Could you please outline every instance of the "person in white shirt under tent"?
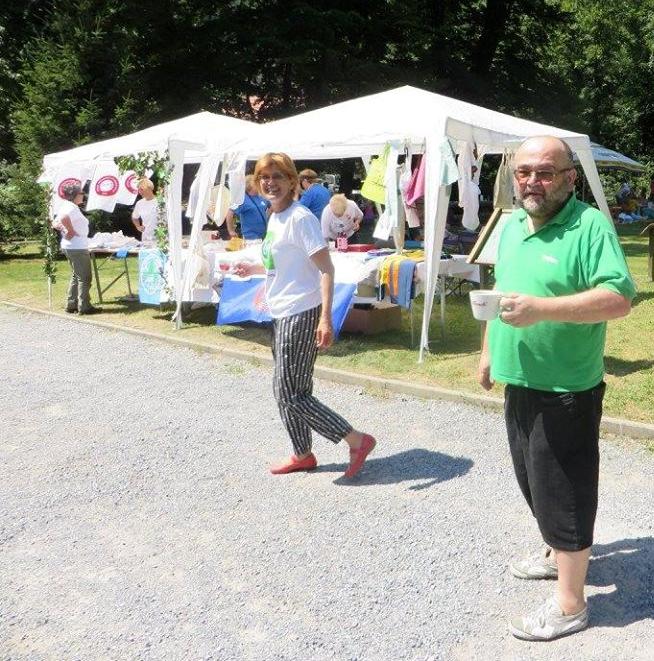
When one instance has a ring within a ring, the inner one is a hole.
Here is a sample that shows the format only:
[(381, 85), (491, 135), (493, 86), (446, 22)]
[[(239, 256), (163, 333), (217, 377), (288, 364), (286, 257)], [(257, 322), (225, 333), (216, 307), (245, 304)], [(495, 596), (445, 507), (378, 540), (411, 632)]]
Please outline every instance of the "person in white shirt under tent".
[(135, 227), (141, 234), (141, 242), (145, 244), (153, 244), (155, 240), (155, 231), (158, 221), (158, 202), (154, 193), (154, 184), (150, 179), (142, 178), (139, 183), (138, 188), (138, 192), (141, 197), (136, 203), (132, 212), (132, 221)]

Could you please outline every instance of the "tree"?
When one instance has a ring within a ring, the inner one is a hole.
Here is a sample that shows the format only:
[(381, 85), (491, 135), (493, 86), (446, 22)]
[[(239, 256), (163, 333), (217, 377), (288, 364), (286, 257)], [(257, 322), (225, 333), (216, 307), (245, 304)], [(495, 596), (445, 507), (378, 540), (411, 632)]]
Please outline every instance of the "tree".
[[(19, 168), (4, 168), (7, 190), (0, 190), (0, 200), (18, 199), (20, 218), (37, 217), (34, 186), (43, 154), (127, 132), (204, 109), (261, 121), (280, 118), (339, 101), (401, 85), (410, 84), (506, 112), (584, 132), (642, 158), (646, 155), (654, 133), (654, 104), (649, 98), (654, 46), (654, 0), (547, 0), (529, 5), (512, 0), (379, 0), (324, 0), (318, 4), (304, 0), (64, 0), (18, 0), (0, 10), (0, 138), (10, 135), (16, 145), (0, 147), (0, 158), (18, 154)], [(11, 106), (11, 125), (6, 121)]]
[(552, 57), (553, 65), (569, 88), (575, 90), (579, 98), (579, 113), (586, 130), (597, 140), (639, 157), (645, 157), (651, 148), (654, 131), (654, 103), (651, 99), (649, 83), (654, 73), (654, 2), (650, 0), (617, 0), (607, 3), (597, 0), (562, 0), (561, 5), (569, 14), (570, 30), (560, 33), (556, 48), (558, 57)]
[(14, 0), (0, 5), (0, 159), (13, 160), (16, 156), (13, 146), (13, 137), (10, 124), (10, 117), (12, 106), (20, 96), (20, 62), (23, 49), (37, 35), (46, 21), (52, 4), (52, 0)]

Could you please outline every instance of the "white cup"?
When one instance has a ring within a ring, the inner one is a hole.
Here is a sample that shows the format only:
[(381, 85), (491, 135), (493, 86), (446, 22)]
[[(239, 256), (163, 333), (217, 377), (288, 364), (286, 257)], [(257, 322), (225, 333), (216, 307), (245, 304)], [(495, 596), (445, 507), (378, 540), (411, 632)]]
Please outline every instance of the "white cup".
[(472, 311), (474, 318), (478, 320), (485, 321), (494, 319), (498, 316), (500, 300), (505, 293), (494, 290), (472, 290), (469, 294)]

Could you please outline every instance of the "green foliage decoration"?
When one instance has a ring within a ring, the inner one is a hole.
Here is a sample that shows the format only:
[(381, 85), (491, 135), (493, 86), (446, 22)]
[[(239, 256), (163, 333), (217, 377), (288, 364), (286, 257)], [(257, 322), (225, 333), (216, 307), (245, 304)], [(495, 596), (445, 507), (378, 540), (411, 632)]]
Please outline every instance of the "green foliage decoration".
[(49, 203), (52, 193), (52, 187), (48, 185), (41, 186), (42, 211), (40, 219), (41, 231), (41, 251), (43, 258), (42, 268), (45, 275), (53, 285), (56, 281), (58, 246), (58, 236), (51, 224), (49, 214)]

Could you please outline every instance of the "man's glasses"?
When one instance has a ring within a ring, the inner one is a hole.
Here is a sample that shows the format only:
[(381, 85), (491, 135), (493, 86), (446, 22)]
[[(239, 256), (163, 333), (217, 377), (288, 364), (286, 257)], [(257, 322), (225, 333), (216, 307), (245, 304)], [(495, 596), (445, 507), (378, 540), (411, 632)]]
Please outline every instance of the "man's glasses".
[(555, 176), (564, 172), (575, 169), (573, 167), (569, 167), (556, 170), (535, 170), (528, 168), (518, 168), (513, 171), (516, 180), (520, 182), (525, 182), (529, 180), (533, 174), (536, 180), (544, 183), (548, 183), (552, 182)]
[(286, 176), (280, 173), (275, 173), (271, 175), (260, 175), (256, 178), (260, 182), (268, 182), (273, 181), (277, 182), (287, 178)]

